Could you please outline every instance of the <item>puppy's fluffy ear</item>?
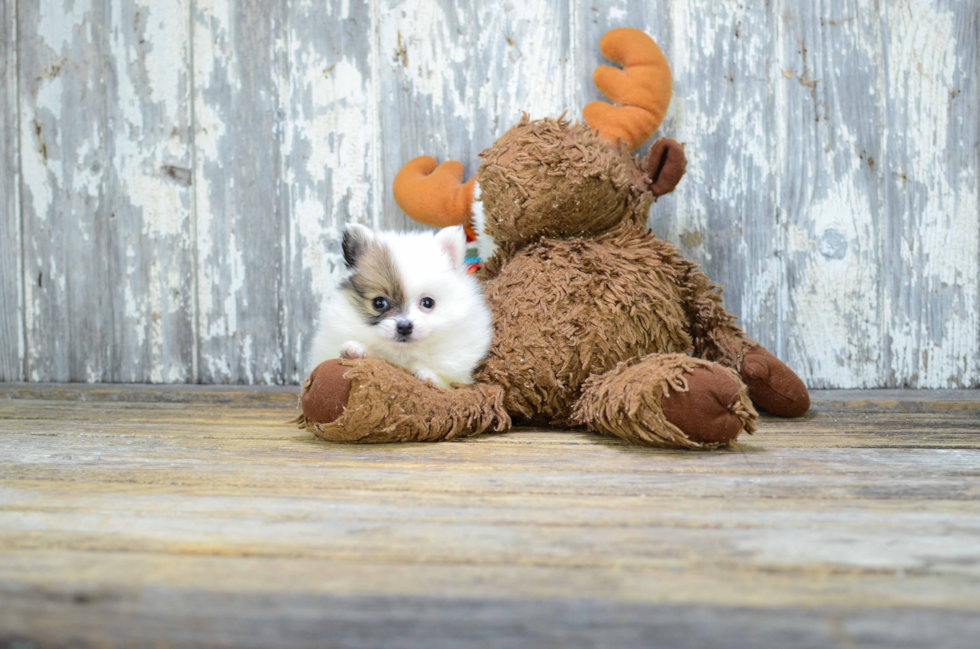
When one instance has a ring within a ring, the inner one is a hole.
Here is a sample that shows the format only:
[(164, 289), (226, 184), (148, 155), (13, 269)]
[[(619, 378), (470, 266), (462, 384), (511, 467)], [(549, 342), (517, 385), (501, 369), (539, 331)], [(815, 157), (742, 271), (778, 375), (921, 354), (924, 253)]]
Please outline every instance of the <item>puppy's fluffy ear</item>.
[(442, 250), (449, 258), (453, 268), (459, 271), (463, 266), (465, 259), (465, 254), (466, 236), (463, 226), (452, 226), (441, 229), (436, 235), (436, 240)]
[(347, 268), (352, 269), (356, 266), (357, 260), (360, 256), (374, 240), (374, 235), (372, 231), (365, 226), (355, 223), (348, 223), (343, 237), (342, 246), (345, 264)]

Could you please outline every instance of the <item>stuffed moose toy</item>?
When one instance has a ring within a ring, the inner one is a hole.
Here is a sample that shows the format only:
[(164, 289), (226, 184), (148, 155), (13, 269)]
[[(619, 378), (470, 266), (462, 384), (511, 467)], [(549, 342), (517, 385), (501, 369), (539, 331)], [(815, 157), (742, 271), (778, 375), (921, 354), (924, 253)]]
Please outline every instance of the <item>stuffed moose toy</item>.
[(342, 442), (439, 441), (508, 429), (514, 423), (577, 427), (622, 438), (634, 444), (705, 450), (731, 444), (742, 431), (753, 432), (758, 414), (752, 404), (778, 416), (801, 417), (810, 407), (807, 387), (788, 367), (743, 333), (723, 307), (719, 289), (672, 245), (653, 236), (646, 226), (650, 204), (676, 187), (686, 169), (683, 147), (671, 139), (658, 139), (641, 160), (630, 154), (660, 127), (671, 97), (671, 71), (659, 47), (645, 33), (632, 29), (614, 29), (600, 40), (601, 53), (623, 68), (598, 67), (593, 82), (614, 104), (592, 101), (583, 111), (584, 123), (573, 125), (563, 119), (521, 120), (480, 155), (482, 162), (473, 178), (462, 184), (462, 164), (418, 157), (403, 167), (392, 185), (397, 204), (414, 220), (430, 226), (466, 225), (475, 238), (483, 260), (478, 274), (494, 319), (493, 344), (475, 374), (475, 384), (442, 390), (381, 359), (329, 360), (315, 368), (303, 386), (299, 424), (326, 440)]

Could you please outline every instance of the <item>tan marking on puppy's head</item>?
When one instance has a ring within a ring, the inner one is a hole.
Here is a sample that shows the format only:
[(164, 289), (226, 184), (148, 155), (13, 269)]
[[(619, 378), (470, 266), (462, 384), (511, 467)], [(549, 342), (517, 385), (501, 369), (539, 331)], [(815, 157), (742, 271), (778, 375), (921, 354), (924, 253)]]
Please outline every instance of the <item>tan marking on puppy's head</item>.
[(390, 248), (375, 238), (371, 232), (362, 226), (348, 228), (345, 234), (343, 244), (345, 262), (354, 272), (340, 285), (352, 306), (369, 324), (377, 324), (385, 319), (402, 313), (405, 306), (405, 291)]

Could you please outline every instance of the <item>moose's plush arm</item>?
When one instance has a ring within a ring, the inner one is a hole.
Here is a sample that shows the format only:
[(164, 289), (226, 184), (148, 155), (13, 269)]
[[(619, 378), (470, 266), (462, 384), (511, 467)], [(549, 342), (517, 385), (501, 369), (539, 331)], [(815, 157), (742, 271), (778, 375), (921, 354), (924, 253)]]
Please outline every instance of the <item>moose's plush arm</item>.
[(502, 406), (503, 389), (497, 386), (475, 384), (450, 390), (438, 388), (383, 360), (370, 358), (351, 361), (329, 360), (318, 365), (304, 384), (301, 399), (303, 413), (294, 422), (325, 440), (341, 442), (374, 443), (416, 441), (439, 441), (480, 434), (489, 430), (502, 431), (510, 427), (510, 418)]

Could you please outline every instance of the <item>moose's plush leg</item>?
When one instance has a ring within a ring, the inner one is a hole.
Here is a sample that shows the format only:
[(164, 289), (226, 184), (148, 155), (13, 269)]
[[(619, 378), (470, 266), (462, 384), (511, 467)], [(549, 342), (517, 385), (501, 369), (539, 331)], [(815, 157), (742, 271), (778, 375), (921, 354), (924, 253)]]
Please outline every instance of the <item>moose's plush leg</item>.
[(295, 422), (327, 441), (366, 443), (422, 441), (439, 441), (480, 434), (489, 430), (502, 431), (510, 427), (510, 419), (503, 407), (503, 389), (498, 386), (477, 384), (449, 390), (437, 388), (420, 380), (406, 371), (379, 359), (370, 358), (350, 361), (330, 360), (320, 364), (305, 382), (301, 399), (303, 413)]
[(775, 415), (787, 417), (801, 417), (809, 408), (810, 402), (807, 388), (803, 382), (791, 369), (756, 342), (747, 337), (735, 323), (736, 319), (723, 308), (719, 288), (711, 283), (699, 269), (692, 267), (687, 274), (686, 288), (690, 291), (687, 306), (692, 325), (692, 336), (697, 356), (738, 370), (749, 391), (749, 395), (754, 404)]
[(731, 443), (743, 430), (752, 434), (757, 414), (748, 398), (746, 388), (735, 371), (715, 363), (681, 354), (653, 354), (643, 358), (623, 362), (607, 372), (587, 379), (573, 413), (573, 420), (595, 431), (616, 436), (635, 444), (694, 449), (713, 448)]

